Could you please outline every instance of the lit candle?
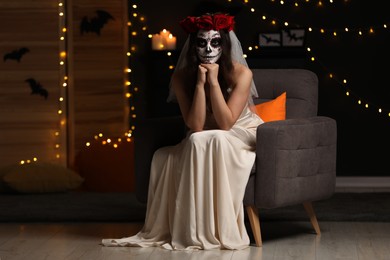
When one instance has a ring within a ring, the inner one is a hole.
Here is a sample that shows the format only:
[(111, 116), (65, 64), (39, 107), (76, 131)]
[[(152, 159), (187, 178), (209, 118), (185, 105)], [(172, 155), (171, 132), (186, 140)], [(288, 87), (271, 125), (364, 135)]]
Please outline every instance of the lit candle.
[(168, 38), (170, 34), (170, 31), (169, 31), (165, 29), (162, 29), (164, 30), (160, 31), (160, 35), (164, 38)]
[(152, 37), (152, 49), (155, 50), (174, 50), (176, 47), (176, 37), (173, 36), (168, 30), (164, 29), (158, 34), (154, 34)]
[(162, 41), (163, 48), (162, 46), (161, 50), (166, 50), (168, 47), (168, 38), (170, 34), (170, 31), (169, 31), (165, 29), (164, 28), (161, 32), (160, 30), (160, 34)]
[(152, 37), (152, 49), (155, 50), (161, 50), (165, 48), (163, 41), (163, 37), (159, 34), (154, 34)]
[(175, 38), (172, 34), (168, 34), (170, 35), (166, 38), (167, 43), (166, 44), (167, 49), (166, 47), (166, 49), (170, 50), (174, 50), (176, 47), (176, 36)]

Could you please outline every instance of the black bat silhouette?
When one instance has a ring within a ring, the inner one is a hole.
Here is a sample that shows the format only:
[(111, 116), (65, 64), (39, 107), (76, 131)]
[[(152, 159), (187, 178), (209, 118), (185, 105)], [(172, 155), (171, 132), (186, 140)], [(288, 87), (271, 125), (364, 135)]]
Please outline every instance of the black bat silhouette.
[(29, 49), (25, 47), (22, 47), (22, 48), (15, 50), (12, 51), (12, 52), (5, 54), (3, 58), (4, 62), (9, 59), (12, 60), (17, 60), (19, 63), (22, 57), (22, 56), (28, 52), (29, 52)]
[(263, 37), (266, 41), (268, 43), (272, 42), (280, 44), (281, 42), (280, 40), (274, 39), (271, 37), (265, 35), (261, 35), (261, 37)]
[(109, 20), (115, 20), (113, 16), (107, 12), (103, 10), (98, 10), (96, 11), (97, 15), (89, 20), (87, 16), (84, 16), (81, 22), (80, 27), (81, 34), (83, 35), (84, 33), (93, 32), (100, 36), (100, 32), (104, 25), (108, 23)]
[(37, 94), (44, 97), (46, 99), (48, 98), (48, 94), (49, 94), (47, 90), (43, 88), (41, 84), (34, 79), (33, 78), (29, 78), (24, 81), (28, 82), (32, 91), (31, 90), (31, 94)]
[(293, 33), (289, 30), (287, 30), (285, 31), (291, 42), (292, 41), (300, 41), (304, 39), (304, 36), (299, 36), (299, 37), (294, 33)]

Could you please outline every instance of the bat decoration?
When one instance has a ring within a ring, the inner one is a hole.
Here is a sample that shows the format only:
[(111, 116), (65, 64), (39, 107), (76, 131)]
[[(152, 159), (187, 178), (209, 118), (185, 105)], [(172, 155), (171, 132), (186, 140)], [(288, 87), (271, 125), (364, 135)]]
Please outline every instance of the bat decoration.
[(304, 40), (304, 35), (298, 37), (296, 34), (297, 33), (293, 33), (289, 30), (284, 31), (286, 32), (287, 36), (290, 40), (291, 41), (300, 41)]
[(42, 85), (34, 79), (33, 78), (29, 78), (25, 80), (25, 81), (29, 83), (31, 90), (31, 94), (36, 94), (42, 96), (46, 99), (48, 98), (48, 91), (42, 87)]
[(97, 10), (96, 12), (97, 16), (93, 17), (89, 20), (87, 16), (84, 16), (81, 22), (80, 27), (81, 34), (92, 32), (95, 33), (100, 36), (101, 29), (110, 21), (108, 20), (115, 20), (113, 16), (107, 12), (103, 10)]
[(4, 62), (9, 59), (10, 60), (17, 60), (15, 61), (20, 62), (21, 58), (28, 52), (29, 52), (29, 49), (25, 47), (22, 47), (22, 48), (15, 50), (9, 53), (6, 53), (3, 58), (3, 60)]
[(272, 43), (270, 42), (281, 44), (281, 41), (265, 35), (261, 35), (261, 37), (265, 39), (267, 43)]

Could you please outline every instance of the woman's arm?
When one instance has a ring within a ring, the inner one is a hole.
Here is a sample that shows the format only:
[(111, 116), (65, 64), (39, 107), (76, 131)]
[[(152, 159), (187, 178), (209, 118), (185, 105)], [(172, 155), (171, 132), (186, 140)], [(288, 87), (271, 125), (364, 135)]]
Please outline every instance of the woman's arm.
[(248, 101), (248, 97), (250, 92), (250, 85), (252, 78), (252, 73), (250, 69), (240, 64), (236, 63), (235, 62), (232, 76), (234, 84), (232, 87), (232, 91), (227, 102), (225, 101), (218, 80), (218, 76), (219, 64), (202, 64), (207, 70), (207, 81), (210, 86), (210, 99), (214, 117), (220, 129), (229, 130), (235, 123), (239, 117)]
[(205, 90), (204, 86), (206, 81), (206, 69), (199, 66), (198, 73), (197, 81), (195, 87), (193, 99), (191, 100), (187, 93), (186, 88), (189, 88), (192, 83), (188, 83), (188, 78), (186, 78), (185, 74), (179, 72), (174, 74), (172, 80), (172, 86), (179, 104), (180, 109), (185, 123), (192, 131), (202, 131), (204, 127), (206, 116), (206, 99)]

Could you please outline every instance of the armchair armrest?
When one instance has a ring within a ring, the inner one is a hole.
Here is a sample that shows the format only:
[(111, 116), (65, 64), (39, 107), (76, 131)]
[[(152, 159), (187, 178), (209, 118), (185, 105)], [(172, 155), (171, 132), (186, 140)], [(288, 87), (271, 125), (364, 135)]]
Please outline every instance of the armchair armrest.
[(257, 145), (256, 150), (257, 158), (256, 162), (255, 191), (255, 203), (257, 207), (266, 208), (271, 208), (296, 204), (305, 201), (313, 201), (328, 198), (334, 193), (336, 172), (336, 150), (337, 128), (336, 121), (332, 118), (321, 116), (307, 118), (291, 119), (268, 122), (260, 125), (257, 130)]
[(134, 159), (135, 157), (135, 193), (137, 198), (140, 202), (147, 203), (147, 198), (151, 163), (154, 152), (159, 148), (165, 146), (174, 145), (180, 142), (185, 137), (186, 130), (184, 122), (181, 116), (174, 116), (170, 117), (164, 117), (144, 119), (138, 121), (134, 138), (135, 152)]

